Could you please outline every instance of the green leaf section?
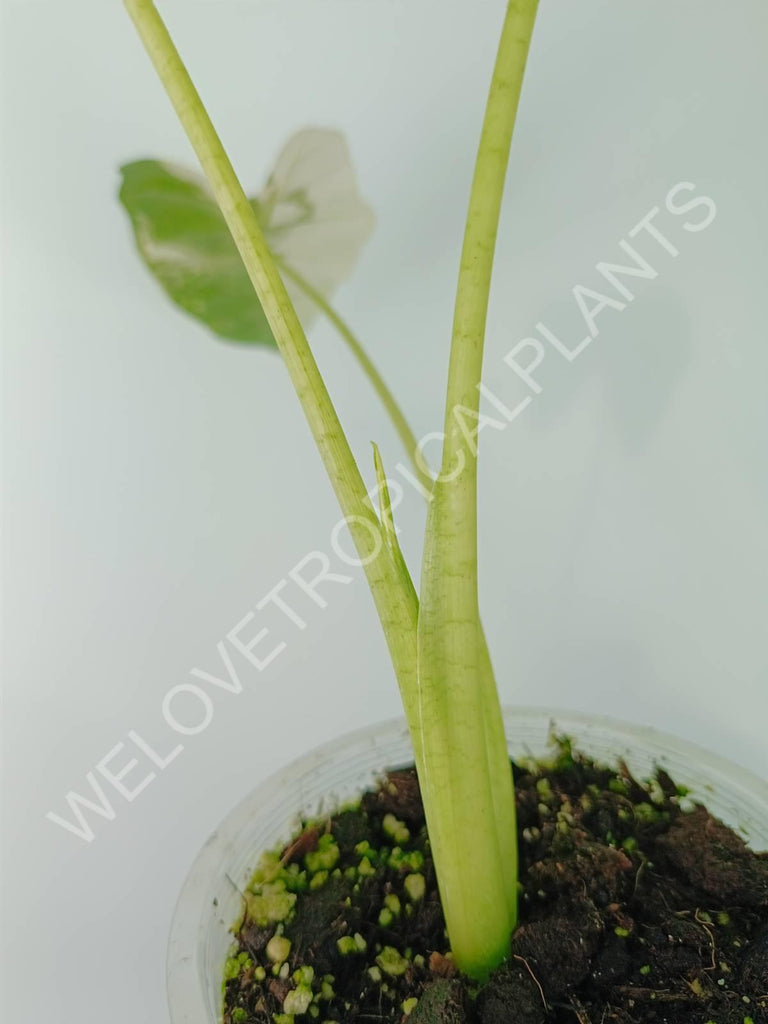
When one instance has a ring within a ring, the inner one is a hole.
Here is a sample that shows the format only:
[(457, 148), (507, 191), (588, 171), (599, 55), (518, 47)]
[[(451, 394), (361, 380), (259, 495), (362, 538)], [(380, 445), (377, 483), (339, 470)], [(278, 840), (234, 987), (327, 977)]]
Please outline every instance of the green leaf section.
[(477, 467), (475, 446), (464, 425), (467, 416), (477, 419), (486, 321), (496, 236), (511, 141), (538, 0), (509, 0), (484, 121), (469, 206), (456, 301), (447, 396), (442, 466), (428, 515), (418, 627), (418, 676), (427, 773), (422, 788), (444, 910), (455, 960), (466, 973), (480, 979), (509, 953), (509, 935), (516, 922), (516, 895), (509, 865), (514, 846), (514, 800), (500, 704), (483, 640), (479, 614), (477, 566)]
[[(396, 400), (372, 360), (350, 328), (331, 305), (328, 297), (352, 270), (373, 226), (373, 213), (359, 195), (346, 143), (339, 132), (315, 128), (298, 131), (282, 149), (263, 192), (250, 200), (305, 332), (322, 313), (339, 333), (384, 406), (424, 488), (430, 488), (432, 482), (415, 461), (416, 440)], [(119, 198), (130, 219), (139, 253), (145, 264), (173, 302), (224, 340), (276, 347), (275, 339), (220, 209), (205, 179), (182, 167), (150, 159), (123, 164)]]
[[(143, 160), (123, 165), (120, 198), (130, 218), (141, 257), (173, 301), (224, 339), (275, 346), (275, 340), (223, 216), (205, 179), (182, 167), (155, 160)], [(322, 304), (350, 274), (375, 224), (372, 211), (359, 194), (349, 150), (342, 134), (332, 129), (308, 128), (295, 133), (281, 150), (262, 192), (249, 199), (272, 253), (293, 276), (285, 283), (305, 331), (311, 327), (321, 310)]]
[(217, 335), (228, 340), (275, 346), (274, 336), (248, 276), (221, 211), (204, 182), (180, 168), (154, 160), (143, 160), (123, 165), (120, 199), (130, 218), (140, 254), (154, 276), (174, 303), (205, 324)]

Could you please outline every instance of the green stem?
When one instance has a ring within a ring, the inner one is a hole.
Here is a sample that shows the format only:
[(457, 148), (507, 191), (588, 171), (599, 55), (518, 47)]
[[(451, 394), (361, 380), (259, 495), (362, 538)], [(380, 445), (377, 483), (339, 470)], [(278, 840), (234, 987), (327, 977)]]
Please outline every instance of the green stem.
[(278, 263), (282, 273), (297, 285), (326, 317), (337, 330), (347, 345), (369, 381), (385, 409), (412, 464), (420, 482), (425, 489), (432, 490), (433, 479), (421, 469), (416, 456), (417, 450), (417, 440), (394, 396), (373, 362), (351, 329), (321, 292), (293, 268), (278, 258)]
[[(443, 455), (443, 472), (448, 472), (460, 452), (466, 452), (469, 472), (461, 475), (476, 488), (476, 460), (457, 421), (453, 410), (461, 405), (478, 412), (480, 399), (478, 387), (482, 374), (485, 331), (499, 219), (511, 143), (530, 43), (539, 0), (510, 0), (501, 40), (481, 136), (465, 229), (455, 307), (445, 419), (446, 438)], [(466, 541), (470, 549), (476, 547), (476, 531), (468, 529)]]
[(420, 759), (418, 712), (415, 702), (416, 627), (418, 607), (413, 588), (404, 585), (389, 551), (386, 535), (369, 501), (366, 488), (306, 338), (255, 215), (189, 75), (152, 0), (125, 0), (125, 4), (207, 177), (264, 310), (351, 533), (365, 571), (383, 627), (414, 738), (416, 757)]
[[(428, 824), (455, 962), (469, 975), (481, 978), (508, 953), (509, 936), (516, 919), (516, 893), (509, 858), (514, 856), (514, 797), (501, 709), (480, 626), (477, 579), (477, 471), (475, 442), (467, 433), (477, 421), (485, 329), (496, 237), (511, 140), (538, 0), (509, 0), (484, 121), (471, 194), (457, 292), (449, 372), (442, 468), (429, 511), (424, 555), (418, 635), (419, 678), (428, 776), (424, 789)], [(485, 927), (476, 927), (479, 916)]]
[[(512, 928), (517, 920), (518, 876), (517, 834), (513, 778), (507, 755), (506, 738), (503, 721), (497, 714), (498, 695), (494, 673), (486, 638), (481, 622), (479, 636), (481, 681), (480, 690), (484, 716), (485, 734), (484, 748), (487, 752), (492, 794), (507, 902), (511, 910)], [(392, 393), (355, 335), (327, 299), (301, 275), (277, 257), (282, 273), (294, 282), (325, 315), (346, 342), (381, 401), (408, 455), (413, 468), (426, 492), (432, 492), (434, 480), (421, 469), (416, 455), (417, 445), (416, 438)], [(402, 564), (402, 571), (407, 574), (402, 554), (397, 548), (397, 558)], [(386, 487), (386, 478), (379, 474), (379, 488)], [(505, 762), (500, 769), (502, 757)]]
[[(517, 917), (517, 903), (518, 859), (513, 780), (511, 770), (495, 770), (507, 749), (504, 727), (495, 710), (498, 698), (494, 673), (486, 638), (481, 624), (480, 629), (481, 695), (486, 726), (485, 748), (488, 754), (492, 793), (498, 832), (507, 901), (511, 909), (513, 927)], [(423, 471), (416, 456), (417, 446), (416, 438), (392, 393), (357, 338), (329, 301), (301, 275), (277, 257), (281, 272), (295, 283), (315, 304), (344, 339), (381, 401), (408, 455), (413, 469), (425, 490), (431, 493), (434, 480)]]
[[(266, 314), (365, 569), (389, 647), (411, 729), (448, 922), (457, 963), (471, 975), (481, 977), (504, 955), (513, 918), (504, 896), (505, 886), (498, 835), (500, 818), (509, 822), (509, 808), (497, 803), (509, 773), (508, 757), (487, 759), (485, 741), (500, 750), (504, 736), (490, 664), (484, 665), (476, 592), (476, 548), (467, 543), (467, 530), (476, 524), (476, 509), (466, 501), (475, 494), (476, 482), (460, 486), (463, 477), (477, 474), (472, 462), (455, 487), (438, 486), (430, 514), (425, 557), (428, 599), (428, 615), (419, 617), (417, 597), (391, 534), (373, 513), (364, 484), (277, 267), (219, 139), (152, 0), (124, 0), (203, 167)], [(524, 35), (527, 11), (532, 29), (535, 2), (510, 4), (481, 144), (467, 234), (478, 251), (487, 245), (488, 208), (474, 200), (479, 189), (494, 188), (494, 175), (486, 173), (500, 142), (499, 95), (511, 91), (503, 72), (505, 63), (519, 58), (520, 40), (511, 38), (518, 30)], [(483, 273), (471, 274), (477, 253), (465, 242), (451, 361), (451, 380), (471, 372), (473, 363), (456, 350), (467, 342), (482, 290)], [(456, 431), (446, 430), (444, 466), (462, 448)], [(472, 586), (456, 578), (468, 556)], [(503, 781), (499, 788), (489, 778), (489, 766)], [(480, 349), (475, 389), (482, 361), (482, 337), (474, 341)], [(474, 389), (464, 404), (471, 410)], [(453, 665), (451, 654), (461, 654)], [(377, 474), (384, 473), (378, 459)]]
[[(500, 756), (505, 757), (507, 749), (504, 726), (495, 709), (498, 699), (495, 677), (485, 634), (481, 622), (480, 635), (481, 698), (483, 703), (485, 728), (485, 748), (488, 754), (493, 804), (497, 826), (507, 902), (510, 907), (513, 928), (517, 918), (518, 876), (517, 834), (512, 771), (507, 765), (499, 771)], [(422, 470), (416, 457), (417, 445), (416, 438), (392, 393), (352, 330), (326, 298), (301, 275), (277, 257), (281, 272), (290, 279), (310, 298), (344, 339), (381, 401), (408, 455), (413, 469), (426, 491), (431, 492), (435, 481)], [(402, 571), (407, 572), (402, 555), (398, 547), (397, 556), (402, 565)], [(379, 487), (385, 486), (380, 475)]]

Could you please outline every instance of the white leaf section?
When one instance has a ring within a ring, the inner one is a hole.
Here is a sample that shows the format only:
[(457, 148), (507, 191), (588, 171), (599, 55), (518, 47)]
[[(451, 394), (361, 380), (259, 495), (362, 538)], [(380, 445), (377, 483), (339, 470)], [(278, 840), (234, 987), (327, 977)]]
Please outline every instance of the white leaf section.
[[(256, 202), (259, 217), (270, 247), (279, 260), (295, 270), (327, 299), (351, 273), (358, 260), (361, 249), (373, 232), (375, 221), (374, 213), (360, 195), (347, 144), (342, 134), (336, 130), (311, 128), (300, 131), (290, 139), (281, 152), (266, 186)], [(288, 280), (287, 287), (303, 325), (307, 330), (318, 314), (317, 307), (300, 288)]]

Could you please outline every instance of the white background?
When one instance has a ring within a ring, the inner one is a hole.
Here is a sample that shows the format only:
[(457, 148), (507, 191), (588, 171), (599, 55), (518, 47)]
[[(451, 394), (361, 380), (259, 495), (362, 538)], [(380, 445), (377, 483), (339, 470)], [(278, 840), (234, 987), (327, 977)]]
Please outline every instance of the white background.
[[(217, 643), (308, 551), (326, 549), (338, 512), (277, 355), (219, 343), (168, 304), (138, 261), (116, 194), (118, 164), (147, 155), (192, 163), (188, 148), (118, 0), (79, 3), (6, 1), (3, 16), (3, 351), (5, 363), (4, 746), (5, 1018), (87, 1024), (164, 1021), (164, 947), (176, 893), (200, 843), (256, 781), (317, 743), (398, 712), (398, 694), (363, 580), (328, 592), (328, 610), (300, 605), (309, 627), (302, 633), (271, 622), (289, 646), (264, 674), (243, 669), (243, 695), (216, 694), (214, 721), (134, 803), (116, 800), (116, 821), (97, 821), (90, 847), (45, 819), (132, 728), (166, 751), (173, 742), (159, 711), (164, 695), (195, 667), (217, 671)], [(595, 711), (658, 726), (693, 740), (767, 776), (766, 509), (766, 169), (764, 40), (768, 24), (765, 2), (546, 0), (535, 39), (504, 209), (487, 350), (487, 384), (509, 403), (522, 392), (502, 357), (542, 319), (572, 344), (582, 335), (570, 288), (597, 285), (595, 262), (620, 258), (617, 242), (679, 181), (691, 181), (717, 201), (718, 217), (704, 233), (685, 233), (680, 217), (660, 221), (681, 252), (674, 261), (650, 242), (659, 274), (624, 312), (601, 314), (599, 337), (573, 365), (551, 355), (541, 369), (542, 394), (509, 430), (482, 435), (482, 602), (504, 701)], [(287, 135), (306, 124), (340, 127), (348, 136), (364, 193), (377, 211), (380, 226), (337, 304), (366, 341), (420, 434), (439, 427), (458, 248), (478, 129), (503, 7), (501, 0), (169, 0), (161, 6), (249, 190), (257, 190)], [(320, 326), (312, 339), (356, 451), (367, 468), (373, 438), (391, 466), (402, 456), (383, 414), (336, 337)], [(410, 562), (418, 569), (423, 507), (413, 492), (398, 513)]]

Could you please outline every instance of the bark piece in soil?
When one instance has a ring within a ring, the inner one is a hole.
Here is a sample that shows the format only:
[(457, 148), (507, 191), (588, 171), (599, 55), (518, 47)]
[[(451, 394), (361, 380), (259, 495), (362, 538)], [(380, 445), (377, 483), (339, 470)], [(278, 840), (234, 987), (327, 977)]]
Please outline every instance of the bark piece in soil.
[(467, 1018), (465, 1007), (465, 995), (462, 984), (443, 979), (434, 982), (425, 986), (418, 1004), (408, 1019), (409, 1024), (466, 1024)]
[(768, 861), (756, 857), (737, 834), (716, 819), (702, 806), (698, 806), (691, 813), (680, 816), (672, 825), (667, 834), (660, 838), (658, 844), (676, 868), (694, 885), (723, 906), (733, 903), (768, 911)]

